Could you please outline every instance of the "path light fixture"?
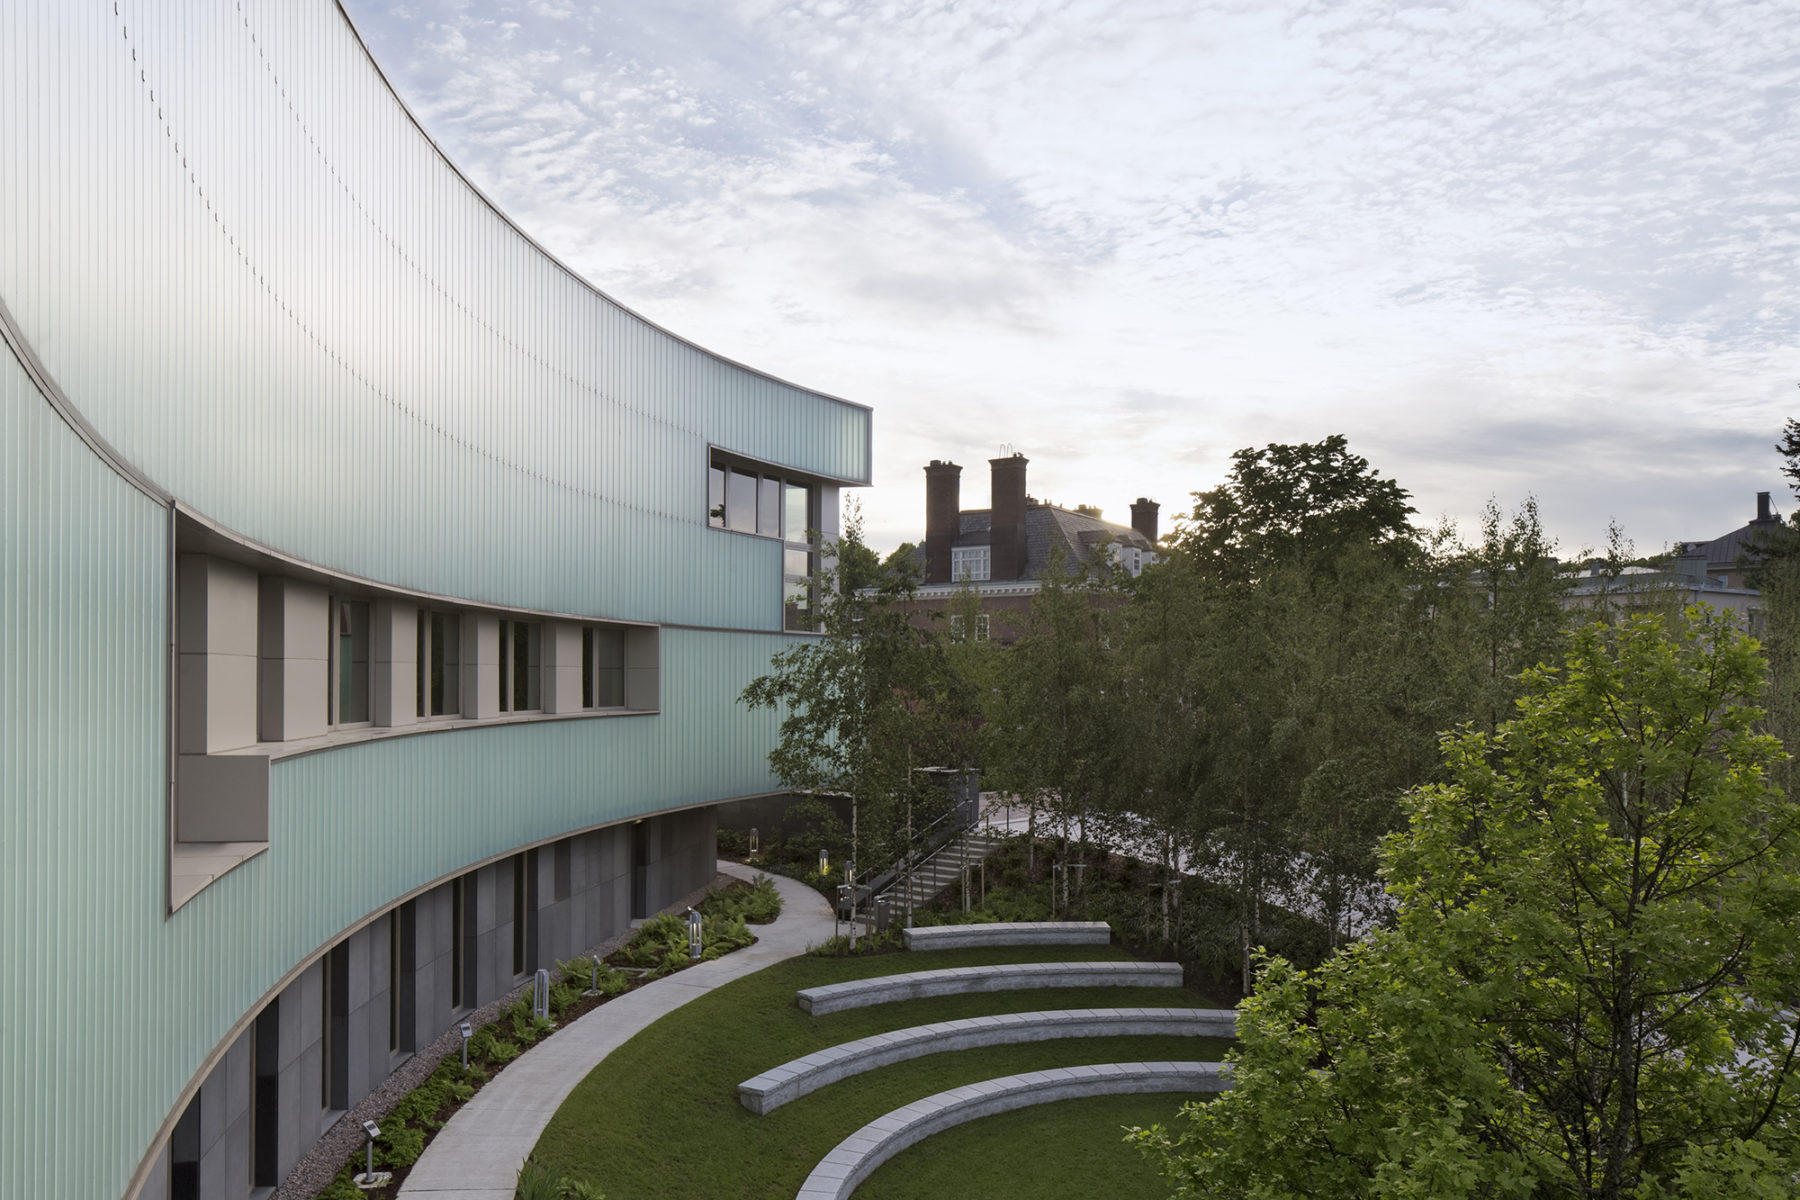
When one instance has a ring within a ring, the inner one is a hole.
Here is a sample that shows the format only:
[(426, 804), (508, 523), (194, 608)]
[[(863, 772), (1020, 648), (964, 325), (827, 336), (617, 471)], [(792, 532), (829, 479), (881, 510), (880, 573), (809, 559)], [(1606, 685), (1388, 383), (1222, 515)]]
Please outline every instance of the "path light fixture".
[(691, 963), (700, 961), (702, 954), (702, 918), (700, 913), (690, 906), (685, 915), (688, 937), (688, 948)]
[(824, 876), (829, 875), (829, 861), (827, 848), (821, 846), (819, 852), (819, 875)]
[(754, 858), (759, 854), (760, 842), (758, 829), (753, 827), (749, 830), (748, 843), (748, 857)]
[(375, 1172), (373, 1165), (373, 1144), (382, 1132), (374, 1121), (366, 1120), (361, 1123), (367, 1137), (366, 1152), (366, 1171), (353, 1177), (352, 1182), (361, 1190), (373, 1190), (384, 1187), (392, 1181), (392, 1172)]
[(458, 1030), (461, 1040), (462, 1066), (465, 1072), (469, 1069), (468, 1054), (468, 1046), (473, 1032), (471, 1022), (464, 1021), (459, 1024)]

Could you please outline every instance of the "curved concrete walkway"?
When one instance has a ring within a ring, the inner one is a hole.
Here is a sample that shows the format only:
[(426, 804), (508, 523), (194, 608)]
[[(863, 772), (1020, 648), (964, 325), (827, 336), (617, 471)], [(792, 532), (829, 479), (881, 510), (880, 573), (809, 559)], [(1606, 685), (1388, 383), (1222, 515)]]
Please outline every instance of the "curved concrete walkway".
[[(771, 875), (784, 903), (777, 922), (753, 928), (759, 940), (752, 946), (652, 982), (603, 1005), (532, 1048), (496, 1076), (439, 1132), (412, 1170), (398, 1194), (425, 1200), (513, 1200), (519, 1168), (570, 1091), (605, 1057), (655, 1020), (713, 989), (798, 954), (833, 935), (832, 909), (819, 893), (794, 880)], [(721, 860), (717, 870), (746, 879), (754, 876), (754, 869)]]

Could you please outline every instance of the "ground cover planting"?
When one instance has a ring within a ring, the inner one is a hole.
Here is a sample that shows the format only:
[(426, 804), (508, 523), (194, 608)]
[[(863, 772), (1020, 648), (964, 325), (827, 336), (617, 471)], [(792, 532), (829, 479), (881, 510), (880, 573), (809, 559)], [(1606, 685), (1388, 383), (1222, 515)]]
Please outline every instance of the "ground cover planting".
[[(534, 1017), (529, 992), (502, 1008), (494, 1021), (480, 1025), (468, 1042), (469, 1070), (463, 1070), (460, 1053), (445, 1058), (422, 1084), (407, 1094), (378, 1122), (384, 1134), (377, 1142), (373, 1165), (394, 1175), (387, 1187), (364, 1191), (351, 1180), (368, 1162), (361, 1151), (351, 1156), (316, 1200), (354, 1200), (395, 1196), (411, 1168), (438, 1131), (486, 1082), (526, 1050), (564, 1026), (631, 989), (689, 965), (686, 925), (681, 916), (666, 912), (644, 922), (626, 944), (608, 956), (599, 971), (588, 957), (557, 963), (548, 997), (551, 1020)], [(707, 919), (704, 959), (710, 961), (756, 940), (746, 923), (766, 924), (780, 916), (781, 899), (766, 876), (752, 883), (735, 882), (714, 887), (696, 906)]]
[[(843, 1080), (759, 1118), (738, 1103), (736, 1085), (772, 1066), (820, 1048), (894, 1029), (975, 1015), (1063, 1008), (1212, 1006), (1205, 996), (1184, 988), (1061, 988), (913, 1000), (812, 1018), (793, 1003), (798, 988), (905, 971), (999, 963), (1130, 959), (1120, 946), (991, 947), (851, 958), (810, 956), (783, 962), (711, 992), (658, 1021), (604, 1061), (576, 1088), (539, 1140), (533, 1158), (556, 1176), (593, 1180), (614, 1200), (642, 1200), (670, 1196), (759, 1200), (793, 1194), (822, 1155), (861, 1126), (895, 1107), (959, 1085), (1045, 1067), (1121, 1061), (1219, 1060), (1228, 1046), (1224, 1040), (1181, 1037), (1136, 1037), (1073, 1039), (932, 1055)], [(1067, 1195), (1111, 1194), (1108, 1174), (1089, 1174), (1071, 1182)], [(1029, 1158), (1035, 1148), (989, 1142), (989, 1153)], [(1180, 1099), (1165, 1096), (1154, 1119), (1167, 1119)], [(1116, 1136), (1110, 1123), (1101, 1140)]]

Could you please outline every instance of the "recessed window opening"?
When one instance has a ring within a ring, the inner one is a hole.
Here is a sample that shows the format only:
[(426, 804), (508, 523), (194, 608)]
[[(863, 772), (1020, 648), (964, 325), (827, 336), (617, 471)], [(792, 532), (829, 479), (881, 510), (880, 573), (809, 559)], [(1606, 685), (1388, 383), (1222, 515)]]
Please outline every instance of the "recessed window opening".
[(584, 627), (583, 635), (582, 707), (587, 709), (624, 707), (624, 630)]
[(418, 619), (418, 658), (419, 682), (417, 690), (419, 717), (461, 715), (460, 675), (461, 628), (459, 615), (451, 613), (421, 610)]
[(452, 1008), (459, 1011), (472, 1006), (474, 1002), (473, 972), (474, 960), (473, 956), (475, 887), (473, 879), (460, 876), (451, 883), (451, 1000)]
[(511, 620), (501, 620), (500, 628), (499, 711), (521, 712), (541, 710), (541, 651), (542, 623)]
[(524, 974), (526, 970), (527, 898), (527, 886), (526, 855), (522, 853), (513, 857), (512, 974), (516, 977)]
[(328, 719), (331, 724), (367, 723), (370, 719), (371, 682), (370, 665), (370, 604), (365, 601), (334, 598), (331, 603), (332, 631), (330, 645), (332, 687), (330, 697), (331, 710)]

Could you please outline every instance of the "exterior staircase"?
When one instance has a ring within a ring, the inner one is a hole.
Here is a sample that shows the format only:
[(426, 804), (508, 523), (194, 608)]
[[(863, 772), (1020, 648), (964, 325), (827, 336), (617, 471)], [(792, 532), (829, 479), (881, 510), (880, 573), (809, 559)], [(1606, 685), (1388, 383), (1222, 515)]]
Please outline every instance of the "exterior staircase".
[(972, 889), (979, 889), (981, 864), (1002, 845), (1003, 835), (983, 826), (964, 830), (916, 865), (910, 875), (902, 874), (894, 880), (890, 887), (874, 899), (874, 927), (880, 929), (906, 923), (908, 906), (922, 907), (963, 880), (965, 868), (969, 870)]

